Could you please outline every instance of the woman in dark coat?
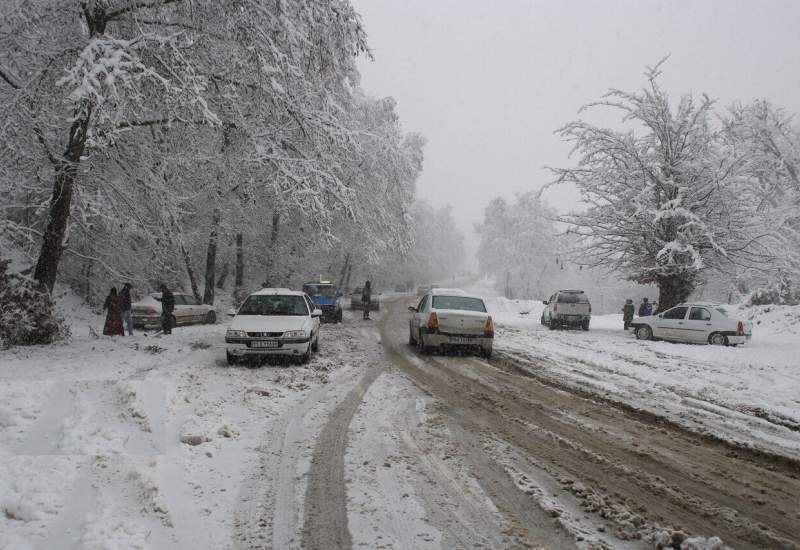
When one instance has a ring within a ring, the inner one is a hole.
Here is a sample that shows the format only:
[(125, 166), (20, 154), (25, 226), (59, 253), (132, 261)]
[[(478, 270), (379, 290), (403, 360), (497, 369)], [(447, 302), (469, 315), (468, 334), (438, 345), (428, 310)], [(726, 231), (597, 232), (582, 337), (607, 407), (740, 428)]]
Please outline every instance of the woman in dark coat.
[(124, 336), (122, 316), (122, 303), (117, 293), (116, 288), (112, 287), (109, 294), (106, 299), (103, 307), (107, 312), (103, 333), (105, 335), (117, 335)]

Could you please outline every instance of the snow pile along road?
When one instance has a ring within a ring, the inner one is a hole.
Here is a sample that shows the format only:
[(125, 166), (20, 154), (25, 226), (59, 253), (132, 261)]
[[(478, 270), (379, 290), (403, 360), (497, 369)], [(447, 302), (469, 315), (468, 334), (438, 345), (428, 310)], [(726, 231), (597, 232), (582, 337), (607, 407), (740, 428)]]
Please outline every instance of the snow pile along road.
[(800, 348), (800, 307), (774, 306), (731, 310), (754, 323), (753, 340), (746, 345), (734, 348), (636, 340), (632, 332), (623, 331), (622, 315), (593, 316), (590, 331), (562, 330), (551, 331), (539, 323), (543, 305), (539, 302), (491, 298), (486, 301), (497, 325), (495, 348), (500, 356), (545, 381), (584, 392), (661, 416), (695, 431), (737, 443), (800, 459), (800, 371), (797, 367)]

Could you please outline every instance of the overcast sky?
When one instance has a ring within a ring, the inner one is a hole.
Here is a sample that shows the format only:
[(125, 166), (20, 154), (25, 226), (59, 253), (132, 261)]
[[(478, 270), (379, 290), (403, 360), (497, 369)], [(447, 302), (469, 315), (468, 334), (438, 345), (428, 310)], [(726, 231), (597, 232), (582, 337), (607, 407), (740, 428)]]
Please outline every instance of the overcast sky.
[[(766, 98), (794, 113), (800, 113), (800, 0), (737, 1), (729, 0), (704, 1), (420, 0), (352, 0), (363, 19), (375, 61), (361, 60), (362, 86), (376, 96), (395, 96), (405, 129), (419, 131), (428, 138), (424, 171), (418, 183), (419, 195), (434, 205), (452, 204), (472, 249), (476, 241), (471, 226), (482, 219), (484, 207), (492, 197), (537, 188), (551, 178), (543, 166), (566, 166), (568, 148), (552, 132), (576, 116), (581, 105), (597, 98), (609, 88), (636, 89), (644, 85), (643, 69), (670, 53), (661, 82), (674, 98), (683, 92), (707, 93), (725, 105), (733, 101)], [(578, 197), (572, 189), (548, 190), (544, 198), (562, 212), (570, 209)]]

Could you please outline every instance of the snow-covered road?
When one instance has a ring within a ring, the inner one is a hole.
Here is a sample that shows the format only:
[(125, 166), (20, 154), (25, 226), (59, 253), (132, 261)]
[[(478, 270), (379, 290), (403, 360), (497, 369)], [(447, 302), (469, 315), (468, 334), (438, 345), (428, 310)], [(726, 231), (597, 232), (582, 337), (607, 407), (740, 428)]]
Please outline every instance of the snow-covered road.
[[(720, 548), (716, 536), (736, 548), (796, 547), (800, 541), (799, 489), (800, 465), (790, 456), (798, 433), (779, 423), (773, 432), (758, 426), (776, 424), (762, 414), (708, 414), (710, 404), (734, 411), (732, 403), (747, 402), (792, 420), (792, 390), (780, 386), (770, 393), (767, 375), (756, 385), (731, 380), (747, 371), (717, 352), (755, 352), (635, 341), (601, 320), (589, 333), (544, 331), (513, 303), (494, 304), (498, 321), (497, 358), (488, 362), (472, 357), (420, 356), (406, 344), (406, 297), (398, 297), (369, 323), (347, 316), (344, 325), (324, 325), (320, 353), (306, 366), (227, 367), (222, 346), (224, 325), (181, 327), (170, 337), (98, 338), (78, 324), (69, 343), (2, 351), (0, 379), (0, 533), (1, 548), (475, 548), (654, 548), (694, 538), (684, 548)], [(794, 374), (771, 359), (763, 371), (785, 383)], [(740, 426), (754, 450), (726, 443)], [(696, 391), (710, 376), (720, 381), (717, 393)], [(681, 397), (669, 379), (689, 380)], [(706, 414), (686, 415), (702, 399)], [(720, 360), (735, 366), (720, 373)]]

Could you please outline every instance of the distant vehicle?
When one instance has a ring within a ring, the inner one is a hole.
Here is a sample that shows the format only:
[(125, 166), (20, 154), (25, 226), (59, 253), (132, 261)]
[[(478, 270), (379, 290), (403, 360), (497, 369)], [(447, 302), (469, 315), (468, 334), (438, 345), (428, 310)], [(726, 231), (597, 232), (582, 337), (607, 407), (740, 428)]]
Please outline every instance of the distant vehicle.
[(250, 295), (237, 311), (233, 310), (227, 312), (233, 319), (225, 335), (227, 363), (230, 365), (245, 357), (278, 355), (292, 357), (303, 363), (309, 360), (312, 352), (318, 352), (320, 321), (323, 312), (315, 307), (309, 296), (302, 292), (281, 288), (264, 288)]
[(709, 303), (684, 303), (665, 311), (659, 315), (635, 318), (631, 325), (638, 340), (658, 339), (678, 342), (701, 343), (728, 346), (743, 344), (750, 340), (752, 332), (752, 322), (730, 316), (721, 305)]
[[(365, 308), (362, 299), (363, 287), (356, 287), (350, 296), (350, 310), (364, 310)], [(369, 311), (380, 311), (380, 304), (379, 293), (374, 292), (374, 288), (371, 297), (371, 301), (369, 305)]]
[(409, 307), (412, 315), (409, 321), (409, 345), (416, 345), (421, 354), (427, 354), (438, 349), (469, 349), (477, 351), (485, 358), (491, 357), (493, 348), (494, 328), (493, 321), (487, 310), (483, 299), (455, 289), (434, 289), (423, 296), (418, 305)]
[(546, 306), (541, 317), (541, 323), (553, 330), (559, 327), (581, 327), (585, 332), (589, 330), (592, 308), (588, 297), (583, 290), (559, 290), (542, 303)]
[[(216, 323), (216, 312), (214, 306), (199, 303), (191, 294), (174, 292), (175, 302), (172, 322), (172, 326), (200, 323), (212, 324)], [(132, 313), (134, 327), (147, 329), (152, 328), (157, 329), (162, 327), (161, 317), (162, 309), (161, 302), (155, 299), (161, 297), (161, 292), (150, 294), (141, 300), (132, 304)]]
[(341, 294), (337, 286), (329, 280), (322, 279), (318, 282), (311, 282), (303, 284), (302, 291), (310, 297), (316, 307), (322, 311), (322, 322), (328, 322), (341, 323), (343, 316), (342, 306), (340, 300)]

